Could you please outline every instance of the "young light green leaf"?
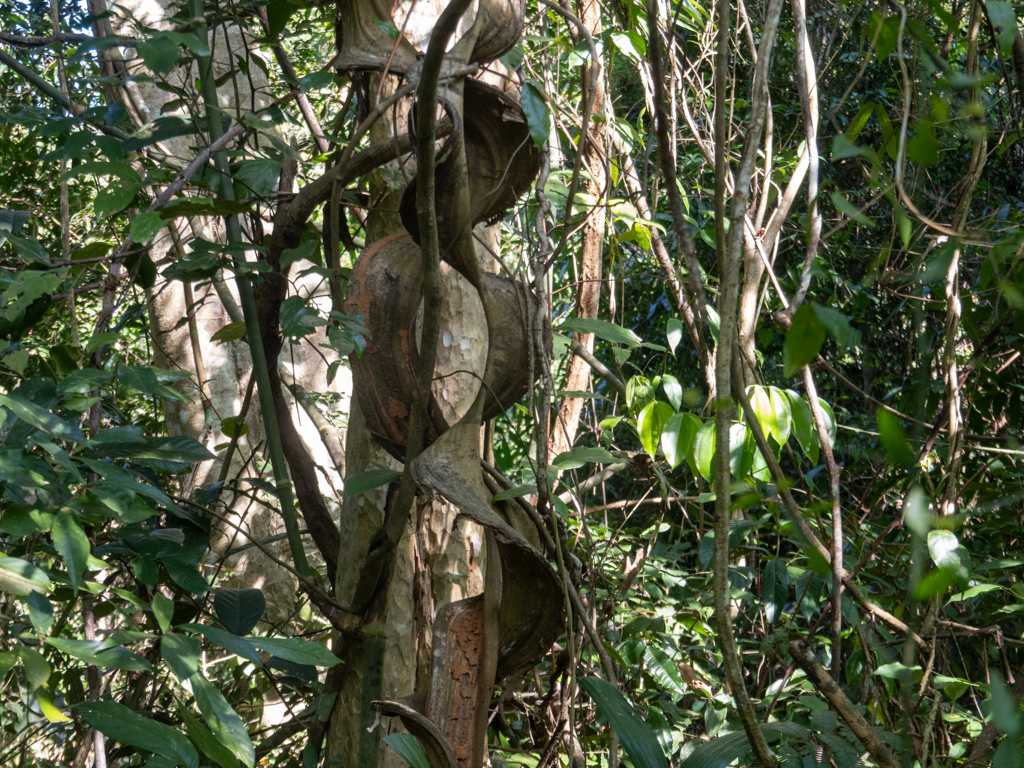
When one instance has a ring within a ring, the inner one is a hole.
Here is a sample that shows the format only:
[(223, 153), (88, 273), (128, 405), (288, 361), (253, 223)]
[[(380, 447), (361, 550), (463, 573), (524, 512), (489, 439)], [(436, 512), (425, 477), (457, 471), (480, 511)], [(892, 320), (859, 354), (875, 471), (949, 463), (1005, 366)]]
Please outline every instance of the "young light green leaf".
[(674, 415), (673, 409), (665, 403), (656, 401), (645, 406), (638, 416), (637, 428), (640, 438), (641, 444), (651, 457), (655, 457), (665, 423)]
[(669, 347), (673, 355), (675, 355), (675, 351), (683, 336), (683, 325), (678, 319), (673, 317), (668, 319), (666, 335)]
[(669, 402), (677, 412), (682, 406), (683, 390), (682, 386), (676, 377), (670, 374), (665, 374), (662, 378), (662, 386)]
[(713, 419), (705, 423), (699, 430), (695, 436), (694, 443), (694, 452), (696, 465), (701, 476), (709, 482), (713, 480), (714, 473), (713, 466), (716, 440), (715, 431), (715, 423)]
[(0, 555), (0, 592), (18, 596), (26, 596), (35, 591), (42, 593), (49, 592), (51, 585), (50, 578), (45, 571), (22, 559), (4, 555)]
[(775, 422), (775, 439), (780, 446), (784, 445), (791, 434), (793, 419), (790, 401), (785, 392), (775, 387), (769, 387), (768, 391)]

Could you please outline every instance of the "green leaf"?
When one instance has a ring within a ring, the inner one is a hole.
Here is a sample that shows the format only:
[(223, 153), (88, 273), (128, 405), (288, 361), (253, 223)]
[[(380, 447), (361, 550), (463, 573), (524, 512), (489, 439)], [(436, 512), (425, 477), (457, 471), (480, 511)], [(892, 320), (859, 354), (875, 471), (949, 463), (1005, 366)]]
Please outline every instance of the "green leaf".
[(299, 87), (302, 92), (307, 93), (324, 89), (330, 87), (334, 81), (334, 73), (330, 70), (321, 70), (316, 72), (311, 72), (299, 79)]
[(281, 268), (283, 269), (300, 260), (307, 260), (312, 261), (312, 258), (320, 246), (319, 242), (315, 240), (308, 240), (293, 248), (282, 250), (281, 261)]
[(134, 198), (140, 185), (134, 183), (120, 184), (110, 186), (100, 189), (94, 200), (94, 212), (97, 219), (105, 219), (125, 209)]
[(237, 196), (243, 199), (253, 196), (264, 197), (275, 191), (282, 167), (280, 162), (266, 158), (257, 158), (244, 161), (238, 164), (232, 175), (238, 190), (242, 193)]
[(523, 84), (521, 94), (521, 104), (531, 136), (538, 149), (542, 149), (550, 134), (550, 114), (547, 102), (539, 88), (532, 81), (528, 81)]
[(154, 211), (147, 211), (140, 214), (134, 218), (131, 224), (130, 231), (132, 238), (135, 242), (140, 244), (147, 243), (153, 239), (158, 231), (166, 225), (158, 212)]
[(959, 554), (960, 544), (956, 536), (952, 531), (941, 529), (930, 531), (927, 536), (927, 546), (932, 559), (937, 567), (951, 569), (955, 571), (961, 567), (961, 559)]
[(39, 652), (27, 647), (21, 647), (17, 652), (30, 687), (32, 691), (47, 683), (52, 671), (49, 663)]
[(1017, 21), (1013, 4), (1004, 0), (989, 0), (985, 5), (990, 22), (997, 33), (997, 40), (1004, 56), (1010, 57), (1017, 29)]
[(573, 332), (579, 334), (593, 334), (606, 342), (621, 344), (630, 348), (639, 346), (641, 338), (631, 331), (618, 325), (602, 320), (591, 318), (574, 318), (560, 324), (557, 330), (562, 333)]
[(957, 570), (945, 568), (937, 568), (924, 575), (915, 586), (913, 592), (913, 598), (917, 601), (926, 601), (937, 595), (943, 594), (957, 581)]
[(786, 334), (783, 351), (784, 365), (784, 375), (788, 377), (792, 376), (813, 360), (824, 342), (826, 330), (813, 308), (807, 305), (803, 305), (796, 310), (793, 316), (791, 325)]
[(183, 682), (188, 682), (198, 674), (202, 653), (199, 641), (193, 637), (175, 633), (164, 633), (160, 645), (161, 655), (177, 678)]
[(770, 394), (764, 387), (754, 385), (748, 388), (748, 395), (751, 407), (760, 426), (766, 437), (776, 435), (777, 431), (775, 415)]
[(673, 317), (668, 319), (666, 335), (669, 347), (673, 355), (675, 355), (675, 351), (683, 336), (683, 324), (678, 319)]
[(791, 433), (793, 424), (792, 407), (789, 399), (785, 392), (776, 387), (770, 387), (768, 391), (775, 422), (775, 440), (781, 446), (786, 443)]
[(594, 677), (585, 677), (580, 680), (580, 685), (594, 701), (599, 715), (607, 720), (619, 737), (635, 768), (668, 768), (668, 761), (656, 735), (648, 724), (617, 689), (607, 681)]
[(249, 639), (254, 646), (279, 658), (299, 664), (330, 668), (340, 663), (340, 659), (319, 643), (297, 638), (276, 638), (254, 637)]
[(417, 738), (409, 733), (393, 733), (384, 737), (383, 741), (394, 750), (412, 768), (430, 768), (425, 754)]
[(54, 637), (47, 637), (45, 643), (68, 655), (87, 663), (106, 668), (130, 671), (149, 671), (153, 669), (152, 665), (143, 657), (123, 647), (110, 645), (109, 641), (91, 640), (78, 640)]
[(351, 475), (344, 480), (344, 493), (345, 497), (355, 496), (399, 480), (402, 475), (401, 471), (385, 469), (377, 469)]
[(527, 496), (538, 493), (538, 487), (534, 484), (523, 484), (501, 492), (492, 497), (492, 501), (500, 501)]
[(694, 440), (694, 451), (697, 468), (701, 476), (710, 483), (714, 476), (713, 466), (716, 440), (715, 427), (715, 421), (712, 419), (705, 423), (696, 434)]
[(618, 460), (605, 449), (598, 447), (585, 447), (579, 446), (560, 454), (551, 463), (561, 470), (569, 470), (578, 468), (587, 463), (614, 463)]
[(785, 560), (778, 558), (771, 560), (766, 564), (762, 581), (762, 600), (765, 606), (766, 619), (770, 622), (774, 622), (782, 615), (783, 609), (788, 597), (790, 580), (787, 566)]
[(993, 721), (997, 727), (1011, 739), (1017, 739), (1024, 729), (1020, 708), (1004, 681), (1001, 674), (998, 670), (991, 670), (990, 675), (991, 707)]
[(678, 697), (684, 696), (688, 693), (684, 688), (677, 668), (672, 660), (659, 648), (652, 646), (646, 646), (644, 654), (645, 665), (647, 670), (663, 689), (674, 694)]
[(214, 610), (218, 618), (228, 630), (237, 635), (242, 636), (247, 635), (263, 617), (266, 609), (266, 600), (263, 593), (260, 589), (219, 589), (215, 592), (214, 605)]
[(232, 634), (224, 630), (207, 625), (189, 624), (182, 628), (201, 634), (208, 640), (219, 645), (240, 657), (257, 664), (261, 664), (261, 657), (250, 640)]
[(78, 426), (67, 422), (47, 410), (32, 402), (13, 395), (0, 395), (0, 405), (6, 406), (17, 417), (33, 427), (40, 429), (59, 439), (74, 442), (85, 442), (85, 438)]
[(674, 414), (673, 409), (666, 403), (655, 401), (645, 406), (638, 416), (637, 428), (642, 446), (651, 457), (655, 457), (664, 427), (667, 422)]
[(902, 423), (898, 417), (886, 410), (879, 408), (877, 418), (881, 442), (887, 453), (891, 462), (897, 466), (908, 467), (914, 463), (915, 456), (908, 443)]
[(929, 167), (939, 163), (939, 150), (941, 146), (934, 132), (934, 127), (930, 121), (924, 121), (914, 125), (914, 134), (907, 143), (906, 150), (908, 155), (915, 163), (924, 167)]
[(45, 571), (22, 559), (4, 555), (0, 555), (0, 592), (18, 596), (26, 596), (35, 591), (42, 593), (48, 592), (51, 587), (50, 578)]
[(159, 592), (156, 592), (152, 602), (152, 610), (159, 626), (162, 632), (166, 633), (170, 630), (174, 609), (174, 601)]
[(662, 386), (669, 402), (677, 412), (682, 406), (683, 390), (682, 386), (676, 377), (670, 374), (665, 374), (662, 378)]
[[(699, 744), (687, 758), (681, 763), (679, 768), (726, 768), (734, 762), (743, 758), (751, 749), (746, 733), (741, 729)], [(793, 722), (778, 722), (758, 725), (768, 743), (773, 743), (784, 735), (790, 738), (804, 740), (811, 734), (807, 729)]]
[(255, 751), (243, 721), (230, 705), (222, 693), (209, 682), (199, 671), (189, 681), (197, 703), (206, 723), (214, 734), (246, 768), (253, 768), (255, 761)]
[(47, 635), (53, 623), (54, 615), (53, 605), (47, 597), (38, 591), (33, 591), (28, 596), (26, 602), (31, 623), (38, 634), (43, 635)]
[(1020, 742), (1014, 739), (1006, 739), (999, 744), (993, 757), (991, 764), (992, 768), (1024, 768), (1024, 753), (1022, 753)]
[(703, 425), (699, 418), (690, 413), (675, 413), (666, 423), (662, 432), (661, 445), (666, 458), (673, 470), (684, 460), (687, 461), (693, 474), (697, 474), (696, 464), (693, 459), (694, 442), (697, 433)]
[(299, 6), (287, 0), (270, 0), (267, 4), (268, 26), (268, 40), (275, 41), (286, 28), (289, 20), (294, 13), (299, 9)]
[(229, 343), (240, 339), (244, 337), (246, 333), (246, 324), (242, 321), (230, 323), (222, 327), (212, 335), (211, 340), (220, 343)]
[[(876, 224), (861, 212), (855, 205), (851, 204), (841, 192), (837, 190), (830, 194), (831, 199), (836, 208), (854, 222), (866, 227), (873, 228)], [(840, 135), (835, 138), (833, 159), (838, 159), (861, 153), (855, 152), (844, 146), (840, 148), (840, 143), (847, 141)]]
[(142, 58), (147, 68), (156, 74), (168, 75), (174, 68), (179, 55), (178, 45), (163, 35), (157, 35), (150, 39), (138, 42), (135, 47), (137, 52)]
[(823, 324), (828, 332), (835, 339), (841, 351), (848, 346), (851, 335), (851, 329), (848, 317), (838, 310), (812, 302), (811, 306), (814, 310), (818, 320)]
[(55, 547), (68, 571), (72, 586), (76, 594), (81, 583), (82, 576), (87, 566), (90, 553), (90, 545), (88, 539), (73, 513), (64, 508), (57, 514), (52, 526), (51, 533)]
[(162, 756), (186, 768), (199, 768), (199, 756), (192, 744), (177, 730), (157, 721), (139, 716), (123, 705), (110, 701), (101, 701), (76, 705), (76, 709), (85, 721), (109, 738), (126, 745)]
[(793, 433), (805, 454), (813, 464), (817, 464), (820, 447), (820, 442), (809, 405), (802, 397), (795, 392), (786, 390), (791, 408)]
[(213, 762), (223, 768), (241, 768), (240, 764), (230, 750), (217, 738), (195, 717), (183, 706), (180, 710), (189, 739)]
[(917, 665), (910, 667), (898, 662), (892, 662), (884, 665), (879, 666), (873, 674), (880, 677), (902, 681), (915, 681), (920, 679), (923, 675), (923, 671), (921, 667)]

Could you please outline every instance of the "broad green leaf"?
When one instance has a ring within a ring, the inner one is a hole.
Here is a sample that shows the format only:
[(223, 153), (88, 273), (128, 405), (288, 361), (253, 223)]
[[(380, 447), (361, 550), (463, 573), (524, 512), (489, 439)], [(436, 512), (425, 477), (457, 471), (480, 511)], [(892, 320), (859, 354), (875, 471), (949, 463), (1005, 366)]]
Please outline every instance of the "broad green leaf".
[(117, 669), (128, 671), (147, 671), (152, 670), (152, 665), (143, 657), (121, 646), (111, 645), (109, 641), (93, 640), (82, 640), (54, 637), (47, 637), (44, 642), (60, 651), (81, 661), (104, 668)]
[(35, 591), (42, 593), (49, 592), (51, 585), (50, 578), (45, 571), (22, 559), (4, 555), (0, 555), (0, 592), (20, 596), (26, 596)]
[(769, 560), (765, 567), (762, 580), (762, 601), (765, 607), (765, 614), (769, 622), (775, 622), (781, 615), (788, 596), (790, 579), (786, 562), (780, 558)]
[(849, 344), (851, 333), (851, 329), (848, 317), (838, 310), (812, 302), (812, 307), (818, 319), (824, 326), (828, 332), (835, 340), (840, 350), (845, 349)]
[(542, 149), (550, 134), (550, 114), (547, 102), (539, 88), (531, 80), (523, 83), (521, 94), (521, 101), (523, 112), (526, 118), (531, 137), (538, 149)]
[(793, 316), (791, 325), (786, 334), (783, 350), (784, 368), (784, 376), (789, 377), (794, 375), (806, 365), (812, 361), (819, 351), (825, 339), (826, 330), (813, 308), (805, 304), (798, 308)]
[(694, 475), (697, 474), (696, 465), (693, 459), (693, 450), (694, 442), (697, 432), (702, 426), (701, 421), (691, 413), (675, 413), (666, 423), (662, 432), (661, 445), (666, 458), (673, 470), (686, 459)]
[(222, 327), (212, 335), (211, 340), (220, 343), (229, 343), (243, 338), (246, 334), (246, 324), (243, 322), (232, 322)]
[(673, 317), (668, 320), (666, 334), (669, 348), (674, 356), (675, 351), (683, 336), (683, 324), (678, 319)]
[(755, 385), (748, 388), (748, 395), (751, 407), (765, 436), (777, 436), (777, 429), (775, 415), (770, 395), (766, 388)]
[(915, 456), (908, 443), (903, 426), (899, 418), (887, 411), (880, 408), (877, 414), (877, 418), (881, 442), (892, 463), (898, 466), (908, 467), (914, 463)]
[(266, 600), (261, 589), (219, 589), (215, 592), (214, 603), (214, 610), (218, 618), (228, 630), (237, 635), (242, 636), (247, 635), (263, 617), (266, 609)]
[(930, 531), (927, 536), (927, 546), (932, 559), (937, 567), (951, 569), (955, 571), (961, 567), (961, 561), (959, 553), (960, 544), (956, 536), (952, 531), (941, 529)]
[(820, 448), (820, 442), (809, 405), (801, 396), (791, 390), (786, 390), (791, 408), (793, 433), (805, 455), (809, 458), (812, 464), (817, 464)]
[(1024, 768), (1024, 753), (1018, 740), (1012, 738), (1008, 738), (1000, 743), (993, 756), (991, 764), (992, 768)]
[(0, 405), (6, 406), (17, 417), (33, 427), (48, 433), (59, 439), (74, 442), (85, 442), (85, 438), (78, 426), (65, 421), (44, 408), (32, 402), (13, 395), (0, 395)]
[(538, 493), (538, 487), (534, 484), (523, 484), (501, 492), (495, 495), (491, 501), (500, 501), (523, 497)]
[(581, 334), (593, 334), (606, 342), (621, 344), (627, 347), (637, 347), (641, 342), (640, 337), (630, 330), (609, 322), (593, 318), (574, 318), (562, 323), (557, 330), (562, 333), (571, 332)]
[(147, 211), (140, 214), (133, 219), (129, 230), (133, 240), (137, 243), (142, 244), (150, 242), (165, 224), (159, 213), (155, 211)]
[(618, 735), (635, 768), (668, 768), (668, 761), (655, 734), (649, 725), (636, 711), (616, 687), (604, 680), (594, 677), (585, 677), (580, 680), (580, 685), (594, 701), (599, 715), (607, 720)]
[(674, 414), (673, 409), (665, 403), (656, 401), (647, 405), (639, 414), (637, 428), (640, 438), (641, 444), (651, 457), (655, 457), (660, 440), (662, 431), (666, 423)]
[(36, 698), (40, 709), (49, 722), (54, 723), (67, 722), (71, 722), (71, 718), (63, 714), (55, 705), (50, 697), (49, 693), (43, 688), (39, 688), (36, 692)]
[(36, 650), (22, 646), (16, 651), (30, 688), (33, 691), (46, 684), (50, 677), (52, 672), (49, 662)]
[(319, 242), (315, 240), (308, 240), (293, 248), (282, 250), (281, 261), (281, 265), (282, 269), (300, 260), (312, 260), (313, 255), (316, 253), (320, 246)]
[(123, 210), (131, 203), (139, 189), (140, 184), (130, 183), (111, 183), (111, 186), (100, 189), (94, 200), (94, 210), (96, 218), (100, 220), (106, 219)]
[(749, 431), (745, 424), (734, 423), (730, 427), (730, 443), (729, 447), (730, 467), (731, 472), (736, 479), (743, 479), (750, 472), (753, 462), (754, 453), (752, 440), (748, 440)]
[(988, 0), (985, 5), (989, 19), (997, 34), (997, 40), (1002, 53), (1006, 57), (1011, 57), (1015, 37), (1018, 32), (1017, 20), (1013, 4), (1004, 0)]
[(669, 402), (677, 412), (682, 406), (683, 390), (682, 386), (676, 377), (670, 374), (667, 374), (662, 377), (662, 386)]
[(587, 463), (616, 463), (617, 459), (605, 449), (598, 447), (583, 447), (579, 446), (560, 454), (551, 463), (561, 470), (569, 470), (581, 467)]
[(73, 513), (65, 509), (57, 513), (51, 529), (54, 544), (68, 572), (74, 590), (77, 594), (81, 582), (82, 576), (86, 568), (91, 550), (88, 539)]
[(993, 669), (990, 673), (990, 683), (992, 719), (996, 726), (1011, 739), (1017, 739), (1024, 729), (1024, 721), (1018, 704), (1006, 685), (1000, 672)]
[(630, 378), (626, 383), (626, 405), (634, 412), (638, 412), (655, 399), (654, 394), (654, 388), (646, 377), (639, 375)]
[(233, 172), (232, 176), (236, 186), (236, 195), (242, 200), (253, 196), (264, 197), (275, 191), (282, 167), (280, 162), (266, 158), (256, 158), (241, 162)]
[(914, 599), (918, 601), (924, 601), (945, 593), (957, 580), (957, 570), (939, 567), (933, 570), (923, 576), (915, 586), (913, 592)]
[(159, 592), (156, 592), (152, 602), (152, 610), (159, 626), (162, 632), (166, 633), (170, 630), (174, 609), (174, 601)]
[(887, 664), (879, 666), (873, 674), (882, 677), (902, 681), (911, 681), (915, 682), (923, 676), (923, 671), (921, 667), (917, 665), (910, 667), (898, 662), (892, 662)]
[(319, 643), (298, 638), (277, 638), (253, 637), (249, 639), (254, 646), (279, 658), (296, 663), (328, 668), (340, 663), (340, 659)]
[(700, 428), (695, 436), (694, 443), (694, 453), (698, 471), (705, 480), (711, 482), (714, 477), (714, 458), (716, 438), (715, 431), (715, 422), (712, 418)]
[(410, 733), (393, 733), (384, 737), (384, 742), (389, 746), (412, 768), (429, 768), (429, 763), (418, 739)]
[[(861, 212), (857, 207), (848, 201), (843, 193), (837, 190), (830, 194), (831, 199), (836, 208), (856, 223), (872, 229), (876, 224)], [(846, 140), (841, 135), (836, 137), (834, 144), (833, 159), (851, 156), (851, 149), (842, 143)]]
[(684, 688), (677, 667), (664, 651), (659, 648), (649, 645), (645, 648), (644, 655), (645, 667), (663, 690), (673, 693), (678, 697), (685, 696), (687, 692)]
[(217, 738), (194, 716), (183, 706), (180, 710), (189, 739), (198, 747), (200, 751), (214, 763), (222, 768), (241, 768), (240, 764), (230, 750)]
[(786, 443), (791, 433), (793, 422), (792, 410), (789, 398), (784, 391), (774, 387), (769, 387), (768, 391), (775, 420), (775, 440), (781, 446)]
[(261, 664), (261, 658), (253, 644), (249, 639), (240, 637), (221, 629), (207, 625), (189, 624), (181, 628), (203, 635), (208, 640), (249, 661)]
[(255, 750), (242, 720), (228, 702), (222, 693), (205, 678), (199, 671), (189, 681), (197, 703), (207, 725), (214, 734), (246, 768), (253, 768), (255, 761)]
[(161, 655), (177, 678), (182, 682), (189, 682), (199, 671), (199, 667), (202, 657), (201, 647), (199, 641), (193, 637), (177, 633), (164, 633), (160, 645)]
[(76, 709), (85, 721), (109, 738), (126, 745), (162, 756), (185, 768), (199, 768), (199, 756), (193, 745), (178, 730), (152, 719), (141, 717), (123, 705), (110, 701), (100, 701), (76, 705)]
[(376, 469), (363, 472), (347, 477), (344, 484), (344, 493), (345, 497), (355, 496), (399, 480), (402, 475), (402, 471), (383, 469)]
[(38, 634), (43, 635), (48, 634), (53, 623), (54, 615), (53, 605), (47, 597), (38, 591), (33, 591), (28, 596), (26, 602), (31, 623)]

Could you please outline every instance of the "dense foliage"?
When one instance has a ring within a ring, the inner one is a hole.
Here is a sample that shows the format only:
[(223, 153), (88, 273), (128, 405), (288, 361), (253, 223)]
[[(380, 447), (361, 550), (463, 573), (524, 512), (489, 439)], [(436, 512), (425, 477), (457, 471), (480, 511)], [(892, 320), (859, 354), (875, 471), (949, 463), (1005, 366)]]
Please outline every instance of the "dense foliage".
[[(772, 2), (736, 3), (726, 39), (718, 40), (722, 8), (689, 0), (615, 1), (598, 10), (579, 2), (592, 39), (549, 4), (527, 2), (525, 36), (500, 62), (515, 74), (531, 136), (550, 158), (546, 177), (500, 221), (500, 246), (510, 272), (545, 286), (553, 328), (552, 386), (538, 370), (531, 396), (494, 421), (493, 460), (506, 490), (494, 498), (557, 513), (544, 532), (566, 542), (546, 550), (584, 601), (546, 661), (495, 695), (489, 733), (492, 765), (628, 761), (636, 768), (764, 764), (745, 714), (785, 765), (1024, 765), (1024, 724), (1024, 543), (1024, 317), (1024, 123), (1024, 41), (1012, 2), (820, 3), (785, 5), (774, 44), (758, 59)], [(158, 29), (114, 5), (0, 1), (0, 766), (84, 766), (103, 748), (109, 765), (331, 765), (325, 734), (337, 694), (329, 679), (346, 636), (336, 620), (325, 558), (309, 547), (312, 570), (279, 540), (259, 542), (295, 580), (295, 603), (284, 621), (270, 617), (262, 591), (228, 582), (246, 536), (215, 554), (210, 535), (240, 503), (286, 515), (294, 506), (269, 449), (254, 451), (235, 476), (194, 484), (194, 468), (235, 453), (245, 413), (207, 417), (215, 436), (199, 441), (169, 423), (174, 404), (208, 396), (191, 371), (157, 368), (150, 308), (162, 287), (175, 281), (205, 292), (227, 272), (270, 281), (286, 261), (341, 291), (370, 234), (363, 210), (374, 204), (365, 178), (346, 189), (340, 264), (331, 264), (331, 213), (318, 211), (301, 224), (301, 243), (267, 262), (282, 171), (306, 189), (342, 151), (371, 109), (365, 84), (333, 69), (336, 7), (316, 2), (198, 2)], [(312, 300), (312, 290), (284, 300), (278, 326), (286, 339), (316, 338), (331, 381), (368, 342), (361, 321)], [(251, 46), (235, 54), (215, 84), (266, 74), (260, 103), (223, 107), (211, 132), (202, 98), (215, 28), (229, 21), (244, 29)], [(151, 243), (201, 217), (240, 221), (243, 240), (186, 237), (185, 249), (154, 261)], [(579, 312), (586, 217), (602, 219), (597, 317)], [(548, 456), (547, 436), (567, 399), (583, 400), (574, 446)], [(209, 155), (171, 202), (157, 197), (215, 137), (237, 128), (222, 162)], [(346, 421), (347, 401), (335, 392), (307, 393), (331, 432)], [(364, 493), (401, 475), (380, 467), (348, 476), (344, 494)], [(587, 392), (564, 387), (569, 361), (582, 354), (595, 364)], [(591, 116), (586, 93), (595, 53), (606, 97)], [(138, 87), (170, 93), (161, 115), (140, 110)], [(758, 61), (767, 83), (768, 122), (755, 130)], [(217, 342), (245, 344), (246, 324), (235, 318), (218, 331)], [(426, 759), (413, 740), (384, 739), (417, 768)], [(715, 354), (733, 348), (730, 387)], [(184, 136), (193, 155), (177, 157), (166, 144)], [(320, 120), (322, 149), (298, 101)], [(592, 333), (594, 358), (573, 350)], [(582, 162), (581, 125), (594, 149)]]

